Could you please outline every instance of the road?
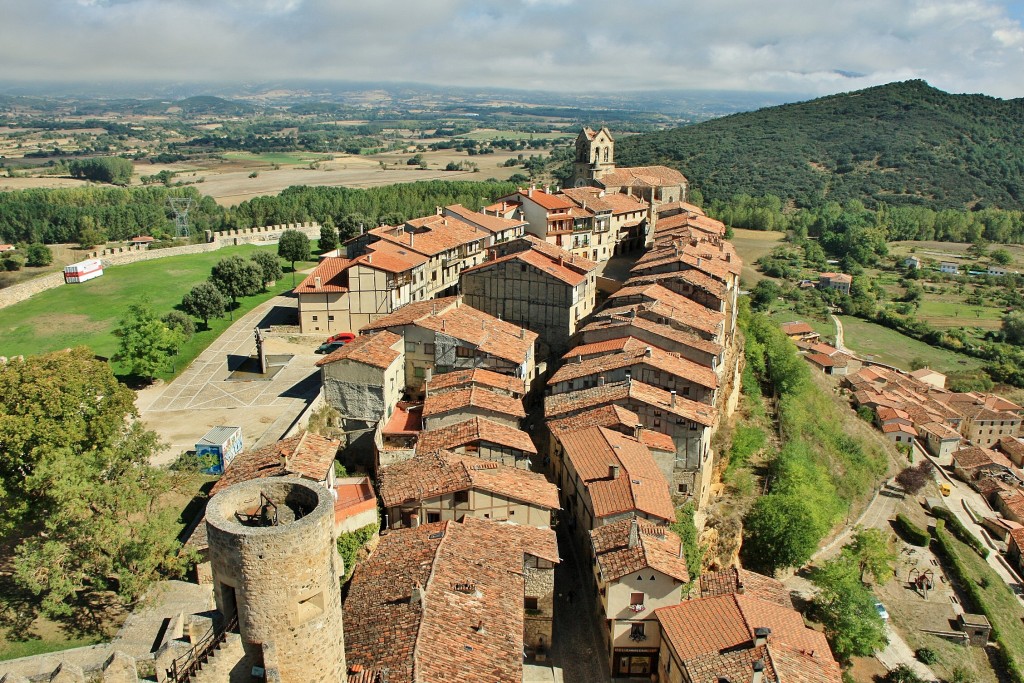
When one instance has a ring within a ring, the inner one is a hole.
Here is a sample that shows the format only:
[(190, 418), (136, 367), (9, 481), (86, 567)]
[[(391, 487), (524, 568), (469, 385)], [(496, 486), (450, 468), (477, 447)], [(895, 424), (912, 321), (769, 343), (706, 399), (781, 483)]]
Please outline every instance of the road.
[(835, 348), (842, 352), (848, 352), (848, 350), (845, 346), (844, 341), (844, 329), (841, 320), (833, 314), (829, 314), (835, 325), (836, 331)]

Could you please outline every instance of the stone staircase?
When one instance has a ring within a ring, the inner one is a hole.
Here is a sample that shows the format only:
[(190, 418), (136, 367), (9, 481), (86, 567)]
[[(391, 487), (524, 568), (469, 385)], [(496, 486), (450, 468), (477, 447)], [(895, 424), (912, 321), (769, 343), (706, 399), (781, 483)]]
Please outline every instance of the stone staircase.
[(248, 683), (251, 679), (251, 666), (248, 662), (242, 646), (241, 638), (238, 633), (228, 632), (223, 642), (209, 653), (199, 669), (190, 679), (192, 683)]

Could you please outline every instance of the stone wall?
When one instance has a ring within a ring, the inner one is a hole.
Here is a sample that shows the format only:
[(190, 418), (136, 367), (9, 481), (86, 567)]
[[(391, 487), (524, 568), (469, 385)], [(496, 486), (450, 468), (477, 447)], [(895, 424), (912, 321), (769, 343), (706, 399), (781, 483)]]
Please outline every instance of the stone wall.
[[(110, 247), (82, 253), (81, 260), (96, 258), (101, 259), (105, 267), (181, 255), (212, 252), (224, 247), (263, 242), (276, 243), (284, 230), (295, 229), (314, 239), (319, 239), (320, 225), (316, 222), (280, 225), (215, 232), (207, 231), (205, 243), (158, 249), (149, 249), (143, 246)], [(0, 290), (0, 309), (25, 300), (36, 294), (65, 284), (62, 272), (56, 272), (14, 285)]]
[(524, 647), (529, 648), (535, 648), (542, 647), (550, 651), (552, 640), (552, 627), (554, 596), (554, 568), (543, 568), (527, 567), (524, 571), (525, 584), (524, 595), (538, 598), (537, 614), (526, 614), (524, 618)]

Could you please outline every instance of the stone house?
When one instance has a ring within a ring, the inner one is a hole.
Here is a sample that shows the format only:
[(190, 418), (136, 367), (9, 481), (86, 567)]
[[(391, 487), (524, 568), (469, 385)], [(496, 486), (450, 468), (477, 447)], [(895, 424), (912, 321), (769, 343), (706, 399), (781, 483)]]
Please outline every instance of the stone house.
[(588, 539), (590, 530), (625, 518), (638, 517), (659, 526), (675, 523), (675, 512), (666, 478), (648, 447), (641, 440), (606, 427), (592, 426), (572, 431), (560, 431), (553, 435), (554, 450), (553, 469), (568, 523), (583, 539)]
[(529, 435), (525, 432), (480, 416), (475, 416), (463, 421), (432, 429), (419, 432), (415, 446), (416, 453), (431, 452), (445, 450), (460, 454), (470, 455), (482, 460), (496, 462), (506, 466), (530, 470), (530, 458), (537, 454), (537, 449)]
[(344, 600), (346, 657), (351, 675), (357, 668), (366, 681), (385, 670), (390, 681), (437, 680), (466, 680), (511, 683), (522, 683), (524, 654), (532, 656), (548, 652), (552, 643), (551, 623), (554, 598), (554, 565), (560, 562), (554, 530), (466, 517), (462, 523), (446, 521), (393, 531), (381, 536), (377, 550), (356, 568)]
[(424, 403), (422, 412), (423, 426), (425, 430), (433, 430), (462, 422), (473, 417), (480, 417), (516, 430), (526, 415), (522, 400), (498, 393), (482, 387), (471, 387), (435, 393), (428, 393)]
[(561, 195), (568, 198), (579, 207), (594, 213), (594, 239), (592, 259), (600, 263), (606, 261), (613, 255), (621, 252), (621, 245), (640, 235), (645, 226), (651, 219), (650, 204), (640, 197), (614, 192), (609, 192), (601, 188), (584, 186), (573, 188), (563, 188)]
[(601, 251), (614, 244), (614, 237), (610, 231), (610, 216), (596, 216), (593, 211), (579, 207), (567, 197), (531, 186), (512, 195), (500, 198), (498, 202), (519, 203), (519, 209), (528, 224), (527, 232), (545, 242), (568, 252), (577, 257), (598, 262)]
[(428, 377), (426, 383), (426, 389), (427, 393), (435, 394), (450, 390), (477, 387), (481, 387), (497, 393), (521, 399), (526, 396), (527, 390), (525, 382), (521, 379), (479, 368), (453, 371)]
[(657, 672), (661, 633), (656, 611), (660, 608), (678, 604), (682, 598), (682, 588), (690, 579), (680, 538), (666, 527), (653, 525), (633, 517), (596, 528), (591, 533), (597, 601), (605, 621), (604, 636), (613, 676), (648, 677)]
[(946, 274), (959, 275), (959, 265), (954, 262), (941, 262), (939, 268), (940, 272)]
[(446, 451), (420, 452), (412, 459), (382, 468), (378, 484), (388, 528), (410, 527), (447, 520), (461, 521), (467, 516), (547, 528), (551, 526), (551, 511), (559, 509), (558, 489), (542, 475), (465, 455), (459, 455)]
[(593, 321), (581, 329), (578, 339), (581, 343), (573, 352), (586, 358), (601, 351), (604, 343), (616, 345), (607, 348), (616, 349), (624, 347), (631, 338), (652, 346), (657, 347), (720, 373), (726, 348), (719, 343), (707, 340), (694, 333), (676, 329), (666, 324), (660, 324), (635, 315), (608, 317)]
[(1018, 573), (1024, 573), (1024, 527), (1010, 531), (1007, 547), (1007, 558), (1010, 563)]
[(825, 290), (833, 290), (838, 291), (843, 294), (849, 294), (852, 283), (852, 276), (841, 273), (819, 273), (818, 289)]
[(621, 342), (606, 342), (598, 346), (598, 351), (592, 346), (579, 347), (565, 354), (568, 360), (548, 381), (547, 390), (553, 395), (597, 386), (603, 382), (620, 382), (629, 377), (698, 402), (714, 404), (718, 387), (718, 377), (712, 369), (636, 340), (627, 340)]
[(346, 431), (375, 428), (378, 422), (389, 420), (404, 391), (405, 369), (403, 339), (394, 333), (385, 330), (376, 333), (358, 336), (353, 340), (315, 363), (320, 369), (322, 389), (326, 403), (339, 411)]
[(517, 325), (505, 322), (462, 303), (461, 297), (450, 297), (435, 300), (414, 302), (361, 328), (363, 333), (385, 329), (403, 337), (405, 352), (405, 389), (414, 398), (423, 397), (427, 377), (458, 370), (483, 369), (521, 379), (531, 388), (537, 375), (535, 348), (537, 334)]
[(658, 304), (661, 308), (671, 310), (670, 317), (687, 329), (701, 338), (722, 344), (727, 332), (725, 314), (694, 301), (659, 284), (645, 285), (628, 284), (610, 296), (604, 314), (618, 313), (621, 309), (644, 304)]
[(464, 303), (502, 320), (522, 326), (538, 334), (538, 355), (543, 358), (564, 352), (581, 319), (585, 318), (594, 310), (596, 299), (596, 276), (597, 264), (531, 237), (510, 243), (510, 247), (522, 246), (462, 272), (460, 280)]
[(687, 399), (636, 380), (630, 380), (549, 396), (545, 400), (545, 416), (547, 420), (571, 417), (601, 406), (618, 405), (637, 415), (642, 428), (668, 435), (675, 443), (675, 462), (668, 479), (674, 496), (692, 497), (699, 508), (706, 503), (711, 481), (711, 436), (717, 426), (718, 412), (715, 407)]
[(824, 635), (805, 626), (801, 615), (793, 608), (742, 590), (705, 596), (656, 610), (655, 617), (662, 635), (658, 658), (658, 680), (674, 683), (691, 683), (697, 681), (747, 681), (760, 682), (797, 680), (807, 683), (841, 683), (842, 674)]
[(920, 426), (919, 431), (922, 440), (927, 451), (936, 458), (937, 464), (945, 466), (952, 463), (952, 454), (961, 447), (962, 436), (955, 429), (941, 422), (929, 422)]
[(987, 448), (976, 446), (972, 446), (955, 451), (952, 455), (953, 474), (965, 482), (971, 483), (984, 477), (1017, 478), (1014, 474), (1011, 461), (1002, 454)]
[(1005, 455), (1018, 468), (1024, 467), (1024, 440), (1018, 437), (1005, 437), (996, 442), (993, 449)]

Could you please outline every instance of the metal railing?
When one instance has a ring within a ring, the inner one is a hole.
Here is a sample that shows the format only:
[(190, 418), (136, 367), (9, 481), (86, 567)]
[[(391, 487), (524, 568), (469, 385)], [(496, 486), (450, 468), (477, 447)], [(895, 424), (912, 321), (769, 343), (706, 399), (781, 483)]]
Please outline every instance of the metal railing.
[(219, 630), (213, 625), (186, 653), (172, 661), (170, 668), (166, 669), (167, 680), (176, 683), (185, 683), (190, 680), (208, 660), (211, 653), (225, 641), (227, 633), (238, 627), (237, 614)]

